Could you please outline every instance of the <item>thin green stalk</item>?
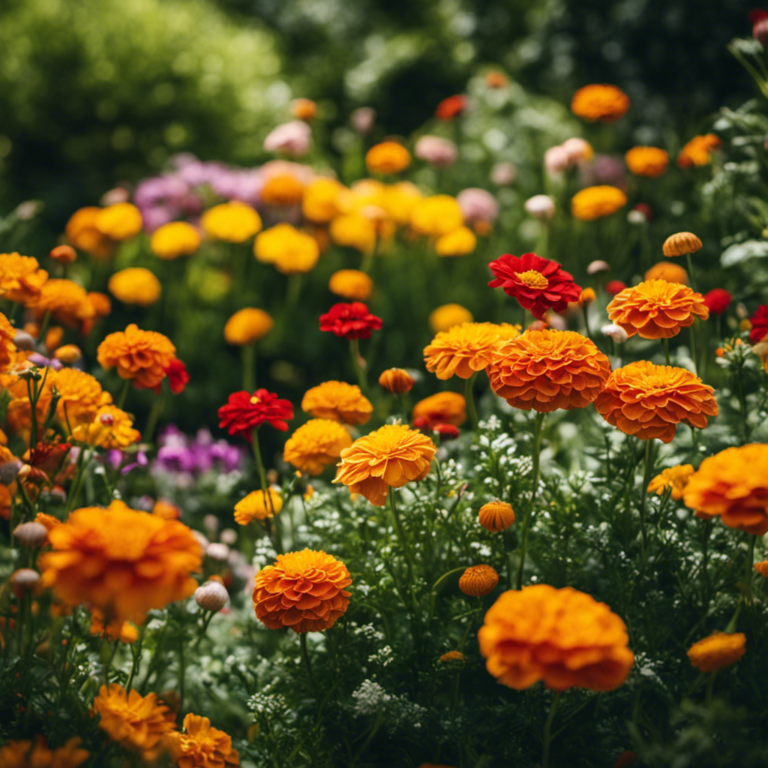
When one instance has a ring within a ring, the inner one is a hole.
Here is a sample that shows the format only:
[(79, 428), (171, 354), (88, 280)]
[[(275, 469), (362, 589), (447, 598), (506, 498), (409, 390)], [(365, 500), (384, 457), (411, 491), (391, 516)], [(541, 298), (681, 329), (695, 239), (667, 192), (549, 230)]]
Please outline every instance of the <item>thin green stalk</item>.
[(353, 366), (357, 380), (361, 390), (366, 391), (367, 389), (367, 385), (364, 372), (360, 364), (359, 343), (359, 339), (354, 338), (350, 340), (350, 348)]
[(470, 420), (473, 430), (477, 431), (478, 427), (478, 417), (473, 392), (473, 385), (475, 378), (476, 372), (465, 381), (465, 399), (468, 412), (469, 412)]
[(126, 402), (128, 392), (130, 385), (130, 379), (126, 379), (117, 402), (117, 407), (123, 410)]
[(256, 379), (256, 360), (255, 343), (246, 344), (241, 347), (241, 359), (243, 379), (243, 389), (250, 393), (254, 392), (257, 386)]
[(689, 328), (690, 338), (691, 352), (691, 356), (693, 363), (694, 373), (698, 374), (698, 366), (696, 349), (695, 328), (695, 321)]
[(691, 288), (695, 291), (697, 290), (695, 277), (692, 259), (690, 253), (687, 253), (686, 256), (689, 276), (690, 280)]
[(158, 422), (160, 416), (164, 407), (165, 391), (161, 389), (161, 393), (156, 398), (153, 404), (145, 426), (144, 434), (142, 438), (144, 442), (151, 442), (153, 438)]
[(185, 673), (186, 669), (185, 648), (185, 638), (180, 634), (178, 647), (179, 659), (179, 678), (178, 682), (179, 686), (179, 718), (183, 718), (185, 689)]
[(646, 445), (643, 483), (641, 489), (640, 506), (639, 510), (640, 514), (641, 532), (641, 556), (642, 562), (645, 562), (647, 543), (646, 520), (646, 511), (647, 491), (651, 478), (653, 466), (653, 458), (652, 454), (653, 448), (653, 440), (647, 440)]
[(38, 334), (38, 341), (44, 344), (45, 342), (45, 336), (49, 326), (51, 319), (51, 315), (50, 311), (46, 311), (44, 316), (43, 321)]
[[(108, 688), (109, 686), (109, 679), (110, 669), (118, 648), (119, 640), (115, 639), (112, 643), (112, 648), (107, 661), (105, 665), (104, 673), (105, 677), (105, 683)], [(110, 641), (104, 640), (108, 643)], [(107, 623), (105, 620), (105, 625)]]
[(308, 652), (307, 646), (306, 633), (300, 633), (300, 642), (302, 657), (311, 685), (316, 696), (317, 696), (319, 690), (314, 676), (310, 659)]
[(252, 444), (256, 467), (260, 480), (261, 490), (267, 495), (268, 486), (267, 485), (266, 473), (262, 459), (258, 438), (258, 431), (254, 428), (252, 435)]
[(666, 364), (668, 367), (671, 363), (669, 344), (669, 339), (664, 337), (664, 344), (665, 358)]
[(414, 569), (412, 553), (400, 519), (394, 495), (395, 493), (394, 489), (390, 487), (388, 495), (389, 499), (389, 503), (393, 518), (397, 535), (403, 548), (407, 566), (409, 581), (409, 592), (412, 596), (414, 585)]
[(556, 691), (553, 696), (548, 716), (545, 724), (543, 736), (542, 768), (549, 768), (549, 760), (551, 737), (551, 730), (561, 697), (562, 691)]

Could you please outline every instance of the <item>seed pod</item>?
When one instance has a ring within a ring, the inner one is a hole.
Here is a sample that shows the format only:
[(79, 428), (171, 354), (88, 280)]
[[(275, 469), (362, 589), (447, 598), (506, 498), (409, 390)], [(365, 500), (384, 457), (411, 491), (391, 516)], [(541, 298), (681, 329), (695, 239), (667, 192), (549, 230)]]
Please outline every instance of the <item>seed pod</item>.
[(26, 593), (35, 589), (39, 583), (41, 578), (40, 574), (36, 571), (28, 568), (21, 568), (14, 572), (11, 577), (11, 583), (13, 590), (17, 597), (21, 597)]
[(208, 581), (196, 589), (194, 594), (195, 602), (204, 610), (214, 612), (218, 612), (227, 604), (229, 597), (227, 590), (219, 581)]
[(22, 546), (29, 548), (38, 548), (43, 546), (47, 540), (47, 529), (41, 524), (37, 522), (27, 522), (19, 525), (14, 529), (13, 534)]

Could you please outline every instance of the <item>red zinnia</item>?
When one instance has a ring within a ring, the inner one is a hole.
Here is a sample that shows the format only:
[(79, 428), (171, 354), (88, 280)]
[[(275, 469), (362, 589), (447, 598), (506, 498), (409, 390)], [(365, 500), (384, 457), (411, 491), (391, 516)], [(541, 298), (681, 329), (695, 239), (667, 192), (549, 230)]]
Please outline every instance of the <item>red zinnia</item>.
[(264, 389), (258, 389), (251, 396), (246, 390), (233, 393), (229, 396), (227, 404), (219, 408), (220, 427), (227, 429), (230, 435), (238, 435), (247, 440), (251, 439), (252, 431), (266, 422), (276, 429), (283, 431), (289, 430), (285, 419), (294, 419), (293, 405), (288, 400), (278, 399), (277, 394), (271, 393)]
[(703, 302), (709, 310), (711, 314), (720, 315), (726, 312), (732, 300), (731, 294), (726, 289), (716, 288), (704, 295)]
[(381, 329), (383, 320), (369, 312), (368, 308), (363, 302), (353, 302), (351, 303), (338, 303), (332, 306), (328, 313), (321, 315), (320, 320), (320, 330), (331, 332), (340, 337), (348, 339), (369, 339), (372, 331)]
[(442, 100), (437, 107), (435, 114), (438, 119), (445, 120), (451, 120), (465, 112), (468, 105), (467, 97), (463, 95), (455, 95)]
[(750, 343), (755, 344), (763, 340), (768, 334), (768, 305), (760, 305), (750, 319), (751, 329), (749, 339)]
[(533, 253), (528, 253), (518, 258), (506, 253), (488, 265), (496, 278), (488, 284), (492, 287), (502, 287), (506, 294), (517, 299), (524, 308), (530, 310), (536, 318), (541, 320), (546, 310), (552, 309), (556, 312), (563, 312), (570, 303), (578, 301), (582, 289), (574, 283), (572, 276), (563, 270), (558, 263), (540, 257)]
[[(176, 395), (182, 393), (190, 379), (185, 365), (182, 361), (174, 357), (164, 371), (167, 377), (172, 394)], [(160, 389), (160, 385), (154, 389), (159, 395)]]
[(606, 292), (610, 295), (616, 295), (620, 293), (627, 288), (626, 284), (621, 281), (615, 280), (607, 283), (605, 287)]
[(433, 432), (439, 435), (443, 441), (454, 439), (458, 438), (460, 433), (459, 428), (454, 425), (445, 423), (434, 424)]

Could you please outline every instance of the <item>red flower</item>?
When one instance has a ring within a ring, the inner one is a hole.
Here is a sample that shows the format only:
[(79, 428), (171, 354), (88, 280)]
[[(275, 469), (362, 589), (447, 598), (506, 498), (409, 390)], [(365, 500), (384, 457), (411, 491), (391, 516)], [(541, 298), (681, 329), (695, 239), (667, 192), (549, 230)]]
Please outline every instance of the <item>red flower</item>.
[(466, 96), (462, 95), (455, 95), (442, 100), (436, 109), (435, 115), (438, 119), (445, 120), (451, 120), (465, 112), (468, 106), (468, 100)]
[(556, 312), (563, 312), (571, 302), (577, 302), (582, 289), (574, 283), (572, 276), (563, 270), (558, 263), (540, 257), (533, 253), (528, 253), (518, 258), (506, 253), (488, 265), (496, 278), (488, 284), (492, 287), (502, 287), (506, 294), (517, 299), (524, 308), (530, 310), (537, 319), (542, 319), (545, 311), (551, 308)]
[(615, 280), (607, 283), (605, 287), (606, 292), (610, 295), (616, 295), (627, 288), (626, 284), (621, 281)]
[(288, 400), (278, 399), (277, 394), (271, 393), (264, 389), (258, 389), (251, 395), (245, 391), (236, 392), (230, 395), (227, 404), (219, 408), (220, 427), (227, 429), (230, 435), (238, 435), (247, 440), (251, 439), (252, 431), (266, 422), (271, 426), (281, 431), (288, 431), (288, 426), (285, 419), (293, 419), (294, 415), (293, 406)]
[(647, 220), (650, 221), (653, 217), (653, 211), (649, 205), (644, 203), (639, 203), (634, 206), (633, 210), (643, 213)]
[[(190, 379), (185, 365), (182, 361), (174, 357), (164, 371), (168, 379), (171, 391), (174, 395), (182, 393)], [(160, 385), (154, 389), (159, 395), (160, 389)]]
[(435, 424), (433, 428), (433, 432), (438, 434), (443, 442), (444, 441), (458, 438), (460, 433), (459, 428), (454, 425), (445, 423), (438, 424)]
[(704, 295), (703, 302), (709, 310), (711, 314), (720, 315), (726, 312), (732, 300), (731, 294), (726, 289), (716, 288)]
[(366, 305), (360, 301), (351, 303), (336, 303), (328, 312), (320, 317), (320, 330), (331, 332), (340, 337), (348, 339), (369, 339), (372, 331), (382, 329), (382, 319), (370, 313)]
[(768, 333), (768, 305), (760, 305), (749, 320), (751, 324), (751, 329), (749, 339), (750, 343), (755, 344), (764, 339)]

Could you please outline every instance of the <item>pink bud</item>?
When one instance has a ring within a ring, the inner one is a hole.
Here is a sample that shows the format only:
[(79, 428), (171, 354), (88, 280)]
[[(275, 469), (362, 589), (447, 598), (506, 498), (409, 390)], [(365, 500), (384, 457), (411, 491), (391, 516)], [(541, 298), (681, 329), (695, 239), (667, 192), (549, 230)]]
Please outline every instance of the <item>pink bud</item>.
[(618, 344), (624, 343), (628, 338), (627, 332), (619, 326), (614, 324), (607, 324), (601, 328), (601, 332), (605, 335), (610, 337)]
[(548, 174), (555, 175), (565, 170), (569, 167), (570, 163), (568, 154), (562, 146), (557, 146), (549, 149), (545, 152), (544, 161), (545, 168)]
[(442, 137), (426, 135), (419, 138), (415, 145), (414, 154), (417, 158), (424, 160), (434, 166), (440, 168), (444, 168), (452, 165), (456, 160), (458, 156), (458, 150), (455, 143)]
[(586, 270), (587, 274), (591, 275), (596, 274), (602, 272), (606, 272), (610, 270), (610, 266), (606, 261), (600, 260), (596, 260), (591, 262), (588, 266)]
[(552, 198), (548, 195), (540, 194), (530, 198), (525, 202), (524, 207), (527, 213), (541, 220), (547, 220), (551, 219), (555, 211), (555, 204)]

